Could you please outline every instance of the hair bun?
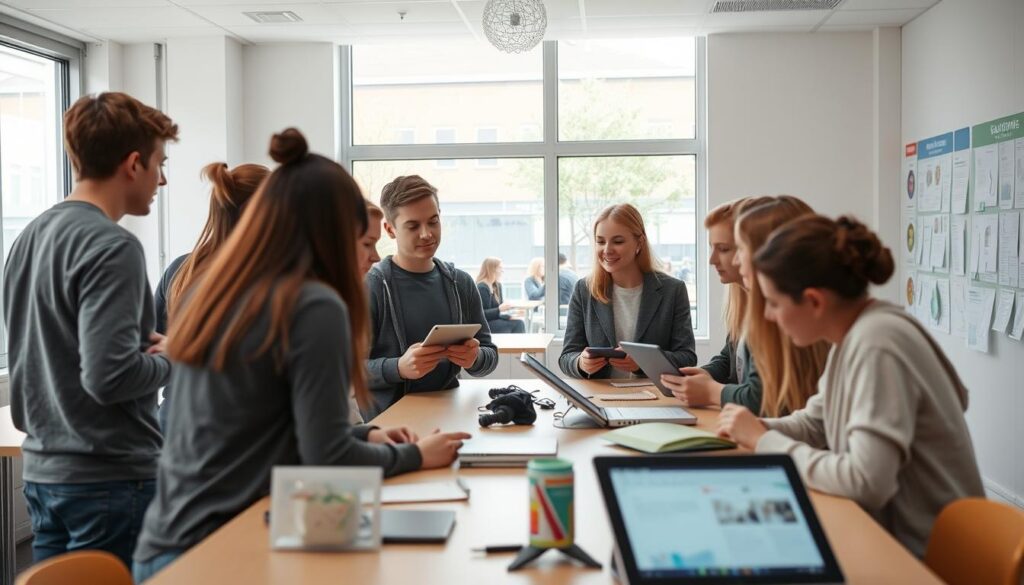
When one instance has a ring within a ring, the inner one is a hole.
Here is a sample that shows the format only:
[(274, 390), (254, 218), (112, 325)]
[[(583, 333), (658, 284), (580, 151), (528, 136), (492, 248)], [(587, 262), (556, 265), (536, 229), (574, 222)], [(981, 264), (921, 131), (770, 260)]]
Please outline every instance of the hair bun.
[(288, 128), (278, 134), (274, 134), (271, 140), (270, 145), (269, 153), (272, 159), (280, 164), (284, 165), (289, 164), (301, 159), (309, 153), (307, 141), (301, 132), (294, 128)]
[(891, 276), (895, 269), (891, 252), (867, 226), (851, 216), (841, 216), (836, 220), (835, 249), (841, 263), (855, 275), (875, 284), (884, 284)]

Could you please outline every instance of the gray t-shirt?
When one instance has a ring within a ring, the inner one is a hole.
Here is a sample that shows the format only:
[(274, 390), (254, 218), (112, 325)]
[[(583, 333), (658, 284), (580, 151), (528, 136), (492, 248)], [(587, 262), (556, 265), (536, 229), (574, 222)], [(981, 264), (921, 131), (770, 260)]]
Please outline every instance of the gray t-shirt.
[(224, 371), (176, 363), (170, 384), (172, 394), (165, 445), (160, 458), (156, 496), (146, 513), (135, 555), (142, 562), (164, 552), (178, 551), (191, 547), (269, 492), (272, 467), (284, 465), (350, 465), (381, 466), (387, 476), (420, 468), (422, 460), (416, 444), (389, 445), (368, 443), (353, 436), (348, 409), (351, 358), (350, 327), (346, 305), (330, 287), (311, 282), (304, 285), (292, 314), (288, 350), (280, 367), (275, 357), (280, 351), (280, 341), (256, 359), (249, 359), (265, 339), (270, 314), (267, 306), (239, 344), (230, 352)]
[[(434, 325), (452, 323), (449, 306), (442, 276), (436, 266), (428, 273), (416, 273), (404, 270), (395, 264), (391, 267), (393, 271), (393, 292), (400, 300), (402, 319), (405, 325), (405, 336), (410, 344), (423, 341)], [(420, 379), (411, 382), (409, 392), (437, 390), (443, 388), (449, 375), (450, 361), (442, 358), (435, 369)]]
[(15, 426), (27, 434), (23, 447), (25, 480), (42, 483), (79, 483), (147, 479), (155, 476), (161, 438), (156, 418), (157, 390), (169, 380), (170, 363), (164, 356), (145, 354), (155, 323), (153, 300), (148, 282), (142, 246), (132, 234), (109, 219), (97, 206), (79, 201), (63, 201), (43, 213), (26, 227), (11, 248), (4, 279), (4, 311), (7, 324), (12, 416)]

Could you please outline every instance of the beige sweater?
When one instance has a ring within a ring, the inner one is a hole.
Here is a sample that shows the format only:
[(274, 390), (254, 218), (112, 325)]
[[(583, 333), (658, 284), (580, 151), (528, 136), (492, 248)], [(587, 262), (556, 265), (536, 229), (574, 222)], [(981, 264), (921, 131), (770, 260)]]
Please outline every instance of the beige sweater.
[(877, 300), (861, 313), (842, 343), (832, 349), (817, 392), (803, 409), (787, 417), (764, 420), (770, 430), (757, 443), (756, 451), (790, 453), (809, 487), (855, 500), (914, 554), (923, 556), (933, 522), (944, 506), (956, 499), (972, 496), (985, 497), (963, 411), (967, 408), (967, 393), (955, 371), (929, 335), (900, 308)]

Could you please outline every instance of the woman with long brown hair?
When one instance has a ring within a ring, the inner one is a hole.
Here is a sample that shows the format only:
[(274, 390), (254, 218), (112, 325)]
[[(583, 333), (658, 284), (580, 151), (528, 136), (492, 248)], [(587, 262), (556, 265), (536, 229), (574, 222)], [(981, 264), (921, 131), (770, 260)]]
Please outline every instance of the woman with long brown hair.
[(494, 257), (487, 257), (483, 261), (476, 280), (477, 286), (481, 299), (485, 317), (492, 333), (525, 333), (525, 324), (523, 320), (514, 318), (508, 311), (511, 307), (510, 303), (504, 300), (501, 279), (504, 273), (503, 265), (501, 259)]
[(760, 415), (773, 417), (780, 416), (802, 409), (808, 398), (817, 391), (817, 381), (823, 371), (830, 344), (822, 341), (800, 348), (772, 322), (764, 318), (765, 300), (757, 280), (752, 258), (768, 238), (773, 230), (796, 218), (813, 213), (812, 208), (800, 199), (789, 195), (747, 198), (738, 206), (735, 226), (737, 249), (735, 258), (747, 293), (747, 307), (744, 323), (747, 341), (762, 383), (762, 397)]
[(852, 217), (833, 219), (809, 214), (780, 227), (754, 256), (753, 263), (766, 303), (765, 315), (802, 348), (818, 343), (834, 344), (820, 386), (822, 392), (810, 398), (805, 408), (782, 418), (760, 420), (747, 409), (729, 404), (719, 419), (719, 432), (758, 452), (788, 452), (810, 487), (855, 500), (912, 552), (922, 557), (935, 518), (948, 503), (964, 497), (985, 497), (964, 415), (969, 397), (954, 367), (926, 330), (900, 307), (870, 297), (868, 284), (884, 284), (894, 272), (893, 256), (873, 232)]
[(269, 492), (271, 469), (278, 465), (369, 465), (382, 467), (386, 475), (449, 465), (467, 433), (431, 434), (413, 444), (375, 444), (358, 440), (349, 421), (347, 393), (351, 383), (362, 405), (368, 402), (364, 368), (368, 339), (368, 314), (365, 289), (357, 255), (357, 241), (367, 229), (367, 210), (355, 181), (340, 165), (322, 156), (309, 153), (305, 138), (295, 129), (273, 136), (269, 154), (280, 164), (252, 198), (239, 223), (188, 296), (173, 307), (168, 352), (174, 364), (171, 381), (173, 397), (157, 478), (157, 494), (146, 514), (135, 555), (136, 583), (144, 580)]
[(662, 382), (687, 406), (722, 405), (732, 403), (743, 405), (755, 412), (761, 412), (762, 396), (761, 380), (747, 345), (744, 325), (746, 314), (747, 296), (738, 267), (733, 261), (737, 250), (734, 227), (737, 212), (744, 199), (721, 204), (710, 211), (705, 220), (711, 251), (708, 263), (714, 267), (721, 281), (728, 289), (724, 313), (727, 331), (726, 343), (721, 352), (700, 368), (680, 368), (681, 375), (662, 375)]
[(620, 341), (638, 342), (658, 345), (665, 357), (676, 367), (688, 367), (696, 364), (695, 342), (692, 329), (688, 294), (684, 283), (658, 270), (641, 214), (630, 203), (606, 207), (594, 221), (595, 266), (588, 278), (577, 281), (570, 301), (565, 335), (559, 365), (563, 373), (572, 377), (600, 378), (623, 377), (642, 373), (635, 361), (627, 355), (605, 358), (591, 353), (589, 348), (608, 347), (619, 349)]

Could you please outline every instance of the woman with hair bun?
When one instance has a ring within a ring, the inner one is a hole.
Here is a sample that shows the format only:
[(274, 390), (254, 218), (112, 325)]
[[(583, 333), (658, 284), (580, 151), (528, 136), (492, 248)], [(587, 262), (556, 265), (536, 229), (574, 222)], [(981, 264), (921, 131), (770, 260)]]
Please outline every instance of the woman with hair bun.
[(818, 390), (803, 409), (783, 418), (759, 419), (743, 406), (727, 405), (720, 416), (718, 432), (757, 452), (788, 452), (810, 487), (855, 500), (913, 553), (922, 557), (935, 518), (948, 503), (963, 497), (985, 497), (964, 415), (969, 396), (955, 369), (929, 334), (901, 308), (868, 295), (868, 284), (884, 284), (895, 271), (891, 252), (863, 223), (845, 216), (836, 220), (814, 215), (791, 221), (775, 231), (752, 259), (766, 303), (765, 318), (775, 322), (800, 347), (824, 340), (833, 344)]
[(236, 227), (185, 298), (175, 299), (167, 352), (173, 363), (168, 431), (158, 464), (156, 495), (145, 516), (134, 556), (135, 583), (143, 582), (269, 492), (272, 467), (283, 465), (340, 466), (377, 466), (386, 476), (452, 464), (466, 434), (434, 432), (413, 442), (376, 444), (365, 440), (372, 427), (354, 427), (350, 422), (347, 392), (352, 387), (361, 406), (369, 403), (365, 365), (369, 340), (369, 317), (359, 241), (368, 228), (367, 207), (355, 181), (338, 163), (309, 151), (304, 136), (291, 128), (272, 138), (270, 156), (280, 163), (249, 202)]

